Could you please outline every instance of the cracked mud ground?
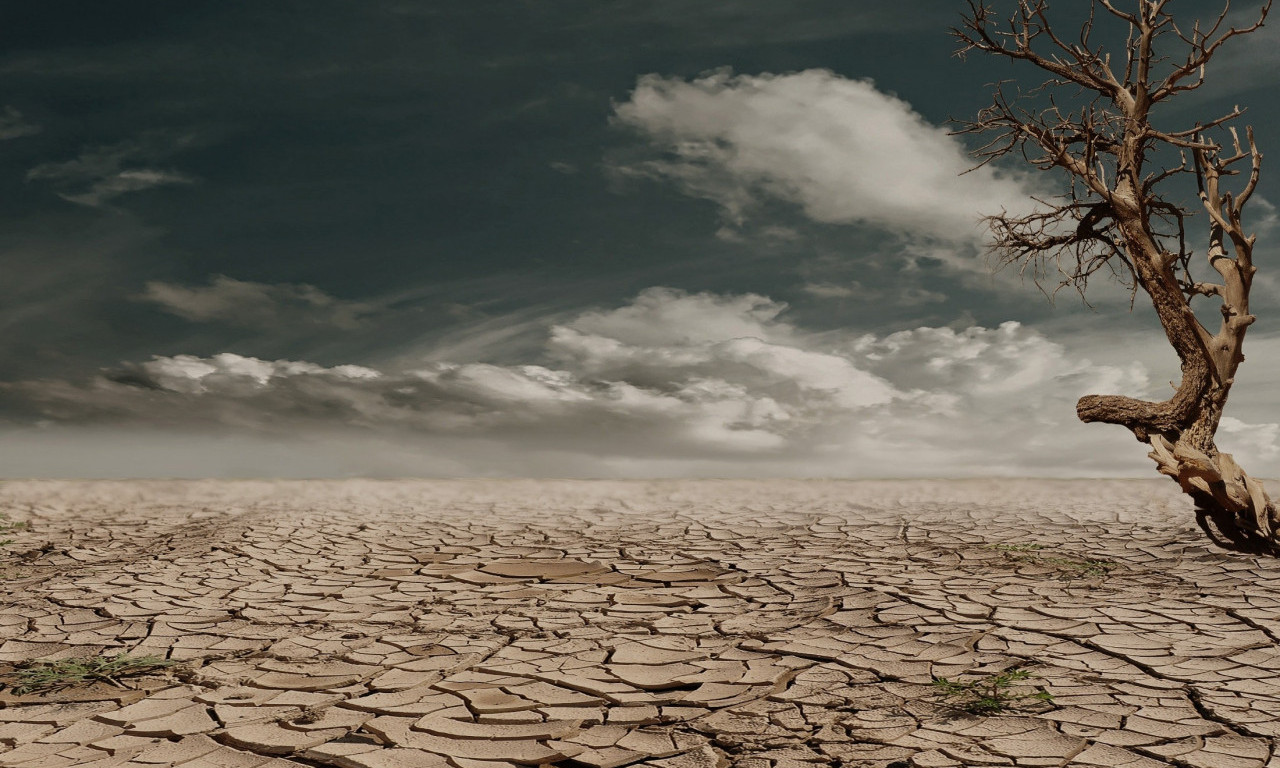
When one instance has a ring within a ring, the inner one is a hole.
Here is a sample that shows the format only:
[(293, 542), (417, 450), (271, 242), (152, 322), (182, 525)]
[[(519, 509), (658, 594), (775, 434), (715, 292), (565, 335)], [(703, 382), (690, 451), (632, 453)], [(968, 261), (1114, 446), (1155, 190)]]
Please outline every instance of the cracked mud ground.
[[(0, 509), (28, 525), (0, 555), (0, 682), (25, 662), (118, 654), (163, 656), (181, 663), (152, 675), (23, 695), (0, 690), (0, 766), (287, 766), (504, 768), (511, 765), (783, 768), (793, 766), (1280, 766), (1280, 645), (1280, 562), (1220, 551), (1206, 542), (1172, 483), (1157, 481), (728, 482), (372, 481), (316, 482), (29, 482), (0, 485)], [(1048, 691), (1052, 701), (1013, 697), (998, 714), (973, 715), (938, 694), (935, 678), (980, 680), (1016, 667), (1032, 673), (1010, 692)]]

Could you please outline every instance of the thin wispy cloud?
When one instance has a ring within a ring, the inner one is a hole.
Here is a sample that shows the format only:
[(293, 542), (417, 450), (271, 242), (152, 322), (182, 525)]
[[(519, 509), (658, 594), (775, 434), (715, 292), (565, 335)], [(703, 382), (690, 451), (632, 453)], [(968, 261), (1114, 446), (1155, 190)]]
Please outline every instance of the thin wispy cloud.
[(804, 292), (818, 299), (854, 299), (864, 301), (875, 301), (883, 305), (894, 305), (902, 307), (912, 307), (945, 302), (948, 298), (945, 294), (915, 286), (896, 286), (873, 288), (855, 280), (843, 283), (829, 282), (812, 282), (804, 284), (801, 288)]
[(41, 132), (41, 127), (27, 120), (19, 110), (10, 105), (6, 105), (0, 116), (0, 141), (14, 139), (37, 134)]
[(167, 312), (194, 322), (215, 322), (241, 326), (268, 328), (304, 325), (327, 325), (342, 329), (359, 327), (376, 308), (369, 304), (339, 299), (314, 286), (306, 284), (270, 284), (240, 280), (215, 274), (205, 286), (189, 286), (162, 281), (148, 281), (139, 299), (156, 305)]
[(161, 162), (194, 142), (194, 137), (153, 134), (138, 139), (86, 148), (73, 160), (45, 163), (30, 169), (26, 175), (27, 180), (48, 183), (63, 200), (90, 207), (103, 207), (121, 195), (167, 185), (195, 183), (195, 178), (170, 168), (155, 167)]

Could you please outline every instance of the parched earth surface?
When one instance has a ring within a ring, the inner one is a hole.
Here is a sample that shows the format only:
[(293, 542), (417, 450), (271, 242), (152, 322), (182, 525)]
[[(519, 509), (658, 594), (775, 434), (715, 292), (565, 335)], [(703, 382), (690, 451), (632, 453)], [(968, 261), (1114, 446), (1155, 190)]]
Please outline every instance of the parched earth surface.
[[(1205, 539), (1172, 482), (1155, 480), (975, 482), (677, 481), (11, 482), (0, 486), (0, 510), (27, 524), (0, 558), (0, 766), (110, 766), (414, 768), (505, 768), (512, 765), (788, 768), (795, 766), (1173, 766), (1256, 768), (1280, 766), (1280, 562), (1220, 550)], [(151, 674), (19, 694), (37, 662), (120, 654), (178, 662)], [(992, 686), (988, 711), (964, 683)]]

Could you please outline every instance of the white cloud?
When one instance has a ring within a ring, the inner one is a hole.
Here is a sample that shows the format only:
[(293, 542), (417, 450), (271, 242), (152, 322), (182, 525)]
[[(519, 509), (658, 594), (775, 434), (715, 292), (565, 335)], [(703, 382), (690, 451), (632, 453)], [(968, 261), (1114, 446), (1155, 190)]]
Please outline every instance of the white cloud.
[(62, 198), (70, 202), (91, 207), (102, 207), (121, 195), (166, 185), (195, 183), (195, 178), (174, 170), (155, 168), (155, 163), (194, 143), (193, 136), (172, 136), (156, 133), (136, 139), (109, 145), (86, 148), (73, 160), (41, 164), (29, 170), (25, 178), (50, 183)]
[(687, 194), (717, 201), (732, 222), (741, 223), (762, 195), (795, 203), (811, 218), (819, 222), (872, 225), (903, 234), (953, 241), (973, 241), (981, 237), (980, 216), (1031, 207), (1027, 177), (999, 173), (989, 166), (963, 173), (974, 165), (962, 143), (915, 112), (907, 102), (878, 90), (870, 80), (851, 80), (826, 70), (809, 70), (790, 74), (733, 75), (724, 70), (689, 81), (652, 75), (641, 77), (629, 100), (616, 106), (616, 122), (642, 132), (663, 155), (658, 158), (619, 166), (620, 173), (668, 179), (680, 185)]
[(583, 313), (566, 325), (575, 330), (633, 345), (665, 345), (715, 341), (747, 337), (769, 340), (786, 340), (795, 337), (795, 328), (777, 318), (787, 306), (757, 294), (721, 295), (706, 293), (690, 294), (670, 288), (656, 287), (644, 290), (629, 305), (609, 311), (591, 311)]
[(63, 193), (58, 195), (67, 201), (91, 207), (98, 207), (123, 194), (144, 190), (163, 185), (195, 183), (193, 178), (177, 172), (151, 169), (126, 169), (96, 180), (91, 183), (88, 189), (78, 193)]
[(376, 371), (359, 366), (347, 365), (328, 368), (311, 363), (291, 361), (266, 361), (223, 352), (208, 359), (187, 355), (155, 358), (137, 367), (152, 387), (164, 390), (189, 393), (206, 393), (245, 380), (260, 388), (269, 387), (273, 379), (279, 380), (306, 375), (322, 376), (355, 381), (377, 379), (381, 375)]
[(357, 327), (374, 309), (371, 305), (338, 299), (313, 286), (305, 284), (267, 284), (214, 275), (207, 286), (187, 286), (159, 281), (149, 281), (139, 299), (157, 304), (166, 311), (193, 322), (219, 322), (252, 327), (271, 327), (302, 324), (327, 325), (347, 329)]
[(1251, 424), (1229, 416), (1224, 416), (1221, 420), (1219, 428), (1223, 438), (1220, 442), (1229, 444), (1231, 450), (1239, 452), (1242, 462), (1245, 456), (1256, 456), (1265, 460), (1273, 460), (1280, 456), (1280, 424), (1274, 423)]
[(820, 299), (849, 298), (857, 294), (857, 283), (842, 284), (830, 283), (807, 283), (802, 286), (802, 290)]
[(6, 105), (0, 116), (0, 141), (13, 139), (36, 134), (41, 131), (41, 127), (27, 121), (21, 112), (12, 106)]
[(694, 384), (701, 393), (728, 392), (721, 384), (738, 387), (739, 396), (762, 395), (771, 403), (763, 408), (773, 411), (772, 403), (791, 403), (798, 407), (787, 410), (783, 421), (803, 420), (805, 408), (834, 408), (851, 410), (889, 402), (896, 393), (888, 383), (857, 368), (847, 357), (806, 346), (802, 333), (776, 318), (787, 306), (757, 295), (727, 296), (691, 294), (660, 288), (643, 291), (631, 304), (611, 312), (590, 312), (552, 330), (548, 348), (550, 355), (581, 375), (595, 380), (624, 381), (667, 392)]
[[(1119, 427), (1079, 424), (1073, 411), (1076, 398), (1092, 392), (1151, 396), (1151, 378), (1140, 363), (1093, 364), (1032, 330), (1011, 321), (996, 328), (919, 328), (879, 337), (840, 332), (813, 333), (784, 320), (785, 305), (757, 295), (692, 294), (654, 287), (618, 309), (585, 312), (552, 328), (541, 364), (499, 365), (474, 362), (432, 362), (398, 370), (259, 359), (234, 355), (157, 357), (82, 384), (49, 381), (4, 385), (33, 409), (31, 419), (88, 429), (130, 432), (161, 428), (188, 434), (233, 436), (299, 445), (324, 441), (327, 467), (342, 441), (378, 450), (350, 449), (346, 473), (385, 475), (390, 465), (404, 473), (569, 476), (1050, 476), (1149, 475), (1145, 452)], [(1263, 475), (1279, 456), (1280, 426), (1226, 420), (1222, 430), (1249, 471)]]

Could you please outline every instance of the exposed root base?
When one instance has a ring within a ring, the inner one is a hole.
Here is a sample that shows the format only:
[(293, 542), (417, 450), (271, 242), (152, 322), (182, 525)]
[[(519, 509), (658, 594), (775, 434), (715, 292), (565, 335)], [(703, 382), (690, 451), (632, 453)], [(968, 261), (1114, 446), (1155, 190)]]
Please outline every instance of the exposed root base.
[(1215, 452), (1211, 455), (1180, 442), (1172, 443), (1161, 434), (1149, 436), (1152, 451), (1149, 455), (1157, 464), (1159, 471), (1177, 481), (1184, 492), (1194, 498), (1198, 524), (1215, 543), (1225, 548), (1243, 552), (1280, 556), (1280, 522), (1276, 507), (1269, 498), (1261, 482), (1245, 474), (1230, 454)]
[(1280, 556), (1280, 544), (1274, 540), (1262, 538), (1255, 533), (1238, 525), (1233, 516), (1222, 510), (1209, 510), (1197, 505), (1196, 510), (1197, 523), (1213, 543), (1222, 548), (1246, 554)]

